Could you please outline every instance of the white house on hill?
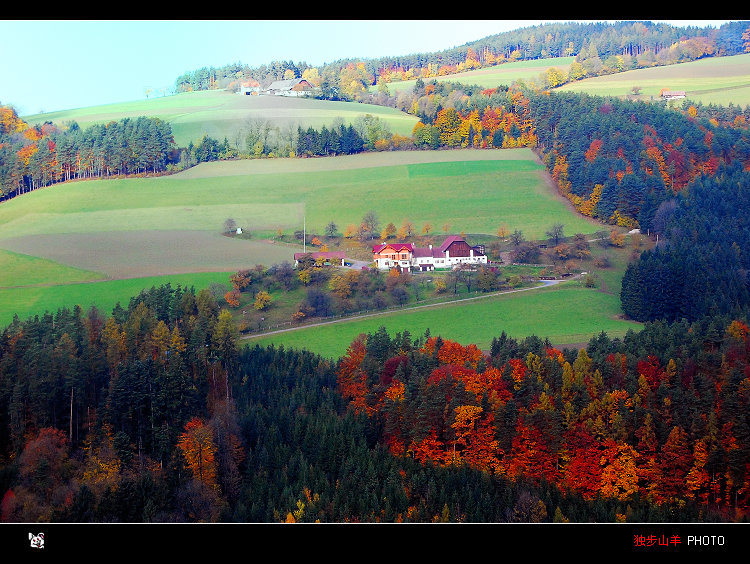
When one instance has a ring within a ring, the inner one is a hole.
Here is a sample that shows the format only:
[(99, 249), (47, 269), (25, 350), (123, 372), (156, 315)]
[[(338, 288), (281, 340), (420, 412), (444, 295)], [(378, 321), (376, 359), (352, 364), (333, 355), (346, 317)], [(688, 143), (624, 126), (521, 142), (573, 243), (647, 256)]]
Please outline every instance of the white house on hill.
[(686, 97), (686, 91), (677, 91), (663, 90), (659, 93), (661, 97), (666, 100), (677, 99), (681, 99)]
[(305, 96), (311, 93), (313, 87), (307, 80), (301, 78), (273, 81), (265, 90), (264, 93), (269, 95), (286, 96)]

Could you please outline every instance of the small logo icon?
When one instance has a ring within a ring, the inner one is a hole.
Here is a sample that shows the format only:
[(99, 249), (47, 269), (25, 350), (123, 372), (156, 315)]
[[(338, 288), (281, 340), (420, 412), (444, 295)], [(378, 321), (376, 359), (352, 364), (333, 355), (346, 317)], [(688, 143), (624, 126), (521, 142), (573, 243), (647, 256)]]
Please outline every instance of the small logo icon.
[(31, 548), (44, 549), (44, 533), (40, 533), (37, 535), (32, 534), (34, 533), (29, 533), (29, 537), (30, 543)]

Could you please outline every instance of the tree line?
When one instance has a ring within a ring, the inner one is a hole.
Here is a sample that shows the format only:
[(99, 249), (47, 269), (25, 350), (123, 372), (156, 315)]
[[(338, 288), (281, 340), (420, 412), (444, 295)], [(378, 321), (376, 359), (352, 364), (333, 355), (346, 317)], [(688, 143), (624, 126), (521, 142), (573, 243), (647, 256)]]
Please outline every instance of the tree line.
[(179, 159), (178, 152), (174, 143), (171, 126), (157, 118), (139, 117), (134, 119), (126, 118), (101, 125), (96, 124), (83, 129), (75, 121), (58, 126), (48, 122), (35, 126), (30, 126), (17, 116), (14, 109), (0, 106), (0, 197), (4, 199), (46, 186), (64, 181), (124, 175), (151, 174), (164, 172)]
[(561, 191), (581, 213), (607, 223), (652, 231), (655, 212), (663, 202), (671, 199), (702, 174), (714, 174), (722, 164), (750, 163), (750, 107), (720, 106), (686, 103), (674, 109), (659, 102), (643, 102), (573, 93), (551, 92), (520, 86), (487, 89), (456, 83), (417, 80), (402, 108), (420, 117), (408, 142), (396, 142), (386, 129), (380, 133), (381, 140), (364, 147), (377, 150), (409, 149), (530, 147), (537, 152)]
[[(143, 291), (124, 308), (118, 303), (109, 317), (93, 307), (84, 313), (79, 306), (23, 320), (15, 319), (0, 336), (0, 489), (4, 490), (0, 510), (3, 521), (139, 521), (158, 520), (168, 499), (182, 508), (169, 515), (176, 521), (190, 520), (191, 504), (209, 501), (218, 508), (216, 489), (228, 491), (235, 476), (238, 452), (229, 403), (237, 366), (236, 329), (229, 312), (221, 311), (209, 292), (167, 285)], [(215, 430), (219, 438), (208, 439)]]
[(340, 120), (329, 127), (282, 129), (264, 120), (250, 120), (238, 130), (236, 139), (220, 141), (207, 136), (183, 149), (173, 147), (168, 123), (142, 118), (81, 130), (71, 123), (65, 133), (49, 123), (32, 129), (10, 112), (14, 119), (4, 120), (1, 175), (4, 194), (14, 194), (62, 180), (107, 175), (158, 172), (220, 159), (351, 154), (367, 150), (530, 147), (538, 151), (561, 191), (581, 213), (610, 223), (650, 229), (653, 215), (660, 204), (701, 174), (714, 172), (720, 164), (750, 159), (750, 108), (689, 104), (671, 109), (660, 103), (646, 103), (570, 93), (556, 93), (520, 86), (483, 89), (475, 85), (417, 80), (413, 89), (400, 98), (401, 109), (421, 118), (408, 138), (392, 133), (386, 123), (374, 116), (364, 114), (347, 126)]
[[(0, 335), (0, 518), (5, 522), (361, 522), (491, 520), (521, 521), (549, 519), (559, 507), (572, 518), (586, 515), (588, 503), (580, 498), (566, 498), (553, 488), (539, 489), (528, 483), (492, 478), (472, 468), (437, 468), (394, 457), (376, 441), (377, 431), (368, 419), (351, 412), (337, 389), (336, 364), (310, 352), (247, 346), (238, 350), (231, 322), (208, 292), (165, 285), (141, 292), (125, 307), (117, 305), (109, 317), (96, 310), (64, 309), (23, 320), (15, 319)], [(600, 517), (613, 515), (614, 506), (607, 501), (595, 509)]]
[(747, 126), (748, 109), (738, 111), (729, 123), (720, 123), (710, 115), (710, 108), (700, 111), (692, 105), (676, 110), (657, 104), (583, 95), (560, 93), (528, 92), (529, 112), (538, 141), (537, 149), (548, 170), (564, 195), (584, 214), (608, 222), (651, 230), (656, 210), (660, 204), (686, 188), (690, 182), (703, 174), (713, 174), (721, 164), (748, 163), (750, 159), (750, 133)]

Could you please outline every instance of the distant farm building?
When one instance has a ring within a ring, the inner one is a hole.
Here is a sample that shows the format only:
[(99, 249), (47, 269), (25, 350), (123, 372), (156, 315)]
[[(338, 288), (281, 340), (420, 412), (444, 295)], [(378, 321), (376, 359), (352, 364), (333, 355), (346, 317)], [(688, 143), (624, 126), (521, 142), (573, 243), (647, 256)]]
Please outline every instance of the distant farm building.
[(281, 96), (305, 96), (311, 93), (313, 87), (307, 80), (300, 78), (294, 79), (275, 81), (270, 84), (263, 92), (263, 94)]
[(410, 243), (385, 243), (373, 246), (373, 259), (379, 269), (385, 270), (397, 267), (402, 270), (407, 269), (426, 271), (438, 268), (452, 268), (459, 265), (472, 264), (486, 264), (487, 260), (484, 245), (471, 246), (462, 238), (458, 236), (448, 236), (439, 247), (415, 247)]
[(686, 91), (673, 91), (666, 89), (662, 89), (660, 92), (660, 97), (666, 100), (686, 98)]

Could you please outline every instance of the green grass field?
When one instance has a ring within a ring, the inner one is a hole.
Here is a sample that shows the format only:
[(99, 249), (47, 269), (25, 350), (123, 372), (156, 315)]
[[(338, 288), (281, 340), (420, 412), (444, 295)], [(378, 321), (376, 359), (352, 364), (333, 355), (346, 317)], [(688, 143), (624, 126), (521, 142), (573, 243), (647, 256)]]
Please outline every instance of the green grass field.
[[(268, 265), (291, 259), (296, 246), (267, 242), (279, 229), (288, 234), (306, 224), (309, 233), (321, 233), (331, 220), (343, 231), (374, 209), (382, 224), (409, 221), (418, 229), (431, 222), (436, 236), (447, 222), (451, 233), (463, 232), (478, 237), (496, 234), (498, 227), (522, 231), (527, 239), (542, 239), (552, 223), (563, 223), (566, 234), (593, 233), (602, 227), (578, 214), (555, 192), (541, 163), (529, 149), (484, 151), (421, 151), (378, 153), (321, 159), (271, 159), (205, 163), (176, 175), (147, 179), (107, 179), (61, 184), (32, 192), (0, 204), (0, 323), (8, 324), (16, 312), (21, 317), (78, 305), (109, 311), (118, 301), (125, 303), (142, 289), (168, 282), (201, 288), (228, 282), (228, 273), (260, 263)], [(555, 287), (412, 311), (398, 311), (379, 316), (294, 331), (247, 341), (311, 348), (327, 356), (339, 356), (358, 333), (372, 331), (385, 324), (392, 333), (408, 329), (415, 336), (426, 331), (485, 348), (503, 331), (518, 339), (531, 334), (549, 338), (555, 345), (580, 344), (602, 330), (616, 337), (639, 325), (620, 320), (619, 287), (629, 251), (612, 254), (612, 267), (600, 271), (596, 290), (571, 282)], [(362, 114), (372, 114), (387, 122), (394, 133), (409, 135), (418, 118), (386, 107), (279, 97), (240, 96), (213, 90), (25, 117), (31, 123), (76, 121), (83, 127), (126, 117), (155, 116), (171, 123), (178, 146), (207, 135), (232, 142), (250, 119), (265, 118), (282, 128), (330, 125), (337, 119), (350, 123)], [(657, 96), (660, 89), (685, 90), (692, 101), (744, 104), (750, 103), (750, 54), (629, 72), (581, 81), (562, 89), (625, 97), (638, 85), (643, 99)], [(573, 57), (513, 63), (439, 78), (491, 87), (534, 78), (550, 67), (567, 68)], [(227, 238), (218, 234), (229, 217), (251, 234), (250, 239)], [(391, 93), (414, 86), (410, 81), (389, 84)]]
[[(270, 265), (292, 259), (295, 247), (236, 237), (226, 237), (220, 234), (205, 231), (163, 230), (145, 230), (141, 231), (49, 234), (33, 235), (3, 240), (0, 244), (13, 251), (40, 257), (70, 266), (82, 272), (94, 271), (101, 274), (98, 278), (114, 279), (194, 272), (219, 271), (235, 271), (241, 267), (249, 267), (258, 264)], [(68, 280), (74, 275), (75, 271), (69, 275)], [(86, 279), (79, 276), (74, 280)]]
[[(342, 229), (351, 222), (358, 225), (365, 212), (375, 210), (383, 224), (391, 221), (398, 226), (407, 218), (419, 228), (427, 221), (438, 227), (449, 221), (454, 232), (495, 233), (499, 225), (504, 224), (510, 229), (521, 229), (528, 238), (540, 238), (552, 223), (563, 222), (569, 232), (594, 232), (593, 224), (574, 212), (547, 187), (544, 167), (530, 150), (515, 150), (510, 160), (504, 150), (473, 151), (476, 160), (455, 160), (460, 151), (433, 152), (436, 156), (446, 155), (444, 162), (420, 162), (421, 152), (394, 153), (393, 165), (384, 160), (379, 166), (339, 168), (336, 161), (326, 162), (328, 169), (319, 169), (318, 162), (325, 159), (280, 159), (274, 163), (280, 172), (253, 175), (252, 164), (264, 165), (264, 161), (237, 161), (242, 174), (216, 177), (195, 173), (148, 179), (99, 180), (56, 185), (9, 201), (0, 206), (0, 239), (36, 234), (178, 229), (219, 231), (226, 217), (233, 217), (245, 230), (274, 232), (277, 227), (287, 230), (301, 229), (305, 217), (309, 231), (322, 233), (328, 221), (334, 221)], [(285, 161), (294, 167), (295, 172), (282, 172)], [(407, 161), (411, 154), (417, 159), (413, 165)], [(310, 170), (304, 171), (304, 163), (310, 163)]]
[(5, 327), (12, 321), (15, 313), (21, 319), (36, 315), (43, 315), (45, 311), (54, 312), (63, 307), (72, 308), (78, 304), (86, 312), (93, 304), (104, 313), (109, 314), (118, 301), (126, 308), (131, 297), (137, 295), (141, 290), (169, 283), (175, 288), (178, 283), (184, 287), (194, 286), (197, 291), (214, 283), (227, 284), (229, 275), (225, 272), (209, 273), (192, 273), (95, 282), (85, 282), (12, 288), (0, 288), (0, 327)]
[[(246, 120), (257, 118), (267, 119), (280, 127), (313, 127), (330, 126), (336, 118), (349, 124), (360, 115), (370, 114), (385, 121), (394, 133), (409, 135), (417, 121), (416, 117), (391, 108), (365, 104), (264, 96), (240, 96), (223, 90), (186, 93), (128, 102), (23, 116), (31, 125), (49, 121), (60, 124), (74, 119), (82, 127), (127, 117), (156, 116), (172, 124), (176, 144), (183, 146), (206, 135), (222, 140), (226, 137), (232, 143)], [(714, 57), (683, 64), (635, 70), (606, 76), (592, 78), (566, 85), (559, 89), (602, 95), (626, 96), (636, 84), (642, 88), (640, 98), (657, 97), (661, 88), (687, 91), (690, 99), (704, 103), (748, 105), (750, 101), (750, 54), (728, 57)], [(535, 79), (548, 68), (555, 67), (567, 72), (574, 56), (507, 63), (493, 67), (438, 77), (437, 81), (462, 82), (488, 88), (511, 84), (516, 81)], [(388, 83), (388, 89), (393, 94), (413, 88), (415, 80)]]
[[(5, 265), (3, 286), (20, 286), (27, 278), (34, 284), (59, 284), (55, 286), (6, 289), (0, 305), (5, 313), (0, 319), (37, 312), (41, 308), (67, 304), (71, 295), (96, 297), (105, 309), (123, 297), (123, 291), (144, 286), (138, 278), (204, 272), (225, 283), (229, 272), (259, 264), (268, 265), (292, 259), (297, 247), (264, 241), (280, 228), (288, 234), (306, 224), (309, 233), (322, 233), (328, 222), (335, 221), (342, 232), (349, 223), (358, 224), (365, 213), (375, 209), (383, 225), (410, 220), (418, 231), (428, 221), (438, 234), (446, 222), (452, 233), (495, 234), (499, 226), (522, 230), (528, 239), (541, 238), (553, 223), (563, 222), (567, 233), (592, 233), (599, 227), (576, 213), (550, 189), (543, 167), (529, 149), (485, 151), (422, 151), (383, 153), (324, 159), (284, 159), (207, 163), (180, 174), (158, 178), (92, 180), (55, 185), (5, 202), (0, 206), (0, 257)], [(249, 240), (221, 236), (219, 232), (228, 216), (253, 235)], [(104, 277), (112, 281), (73, 285), (66, 283), (88, 281)]]
[(95, 280), (105, 278), (101, 274), (78, 268), (65, 265), (49, 260), (29, 255), (0, 249), (0, 288), (45, 284), (63, 284), (73, 282), (79, 282)]
[(393, 133), (409, 136), (418, 118), (394, 109), (380, 106), (350, 102), (338, 102), (278, 96), (244, 96), (221, 90), (177, 94), (144, 100), (23, 116), (28, 123), (36, 124), (48, 121), (59, 124), (74, 120), (83, 128), (95, 124), (101, 124), (128, 117), (135, 118), (139, 116), (157, 117), (171, 124), (175, 140), (178, 146), (186, 147), (191, 140), (197, 143), (205, 134), (220, 141), (226, 137), (232, 144), (237, 133), (242, 130), (246, 120), (261, 118), (269, 121), (280, 128), (301, 126), (319, 129), (324, 125), (329, 127), (336, 119), (342, 119), (346, 124), (351, 123), (359, 116), (369, 114), (377, 117), (387, 123)]
[[(435, 77), (436, 82), (459, 82), (471, 85), (477, 85), (483, 88), (494, 88), (498, 86), (509, 86), (514, 82), (536, 79), (549, 68), (555, 67), (567, 73), (570, 64), (574, 61), (576, 57), (561, 57), (555, 58), (510, 62), (486, 68), (473, 70), (455, 74)], [(416, 80), (409, 80), (405, 81), (397, 81), (386, 84), (391, 95), (401, 91), (410, 90), (414, 87)], [(378, 86), (372, 86), (371, 91), (377, 91)], [(422, 79), (426, 82), (434, 79)]]
[[(531, 335), (547, 338), (557, 346), (582, 346), (593, 336), (603, 331), (614, 337), (621, 337), (630, 329), (639, 330), (640, 324), (623, 320), (619, 297), (623, 273), (634, 251), (644, 251), (653, 245), (648, 238), (637, 235), (627, 237), (625, 246), (617, 248), (592, 242), (590, 246), (591, 257), (578, 262), (575, 272), (589, 272), (595, 276), (595, 288), (586, 288), (580, 280), (571, 280), (553, 287), (532, 289), (503, 295), (482, 297), (476, 300), (412, 310), (400, 310), (355, 320), (346, 320), (315, 327), (302, 327), (291, 331), (263, 336), (251, 336), (246, 342), (279, 345), (296, 348), (305, 348), (336, 358), (344, 352), (351, 340), (361, 333), (368, 333), (384, 325), (392, 334), (407, 330), (414, 336), (422, 335), (428, 327), (432, 335), (438, 334), (465, 344), (474, 343), (487, 351), (493, 339), (503, 331), (518, 339)], [(507, 265), (499, 267), (504, 277), (528, 271), (529, 267)], [(609, 258), (609, 267), (597, 266), (597, 260), (604, 256)]]
[(641, 87), (640, 93), (636, 98), (649, 100), (658, 98), (661, 89), (678, 90), (685, 91), (689, 101), (726, 105), (730, 103), (743, 106), (750, 104), (750, 53), (727, 57), (712, 57), (681, 64), (633, 70), (606, 76), (594, 77), (565, 85), (556, 90), (571, 91), (603, 96), (629, 96), (634, 86)]
[(345, 353), (348, 346), (357, 335), (374, 331), (384, 325), (391, 334), (407, 331), (414, 337), (422, 336), (428, 328), (431, 335), (458, 341), (463, 344), (473, 343), (487, 351), (492, 340), (504, 331), (510, 336), (519, 339), (531, 335), (547, 338), (556, 346), (584, 344), (594, 335), (604, 331), (613, 337), (622, 336), (630, 329), (638, 330), (641, 325), (616, 318), (620, 313), (619, 296), (582, 287), (576, 280), (553, 287), (538, 289), (464, 302), (408, 311), (389, 313), (357, 320), (350, 320), (264, 336), (248, 338), (242, 342), (308, 349), (327, 357), (336, 358)]

